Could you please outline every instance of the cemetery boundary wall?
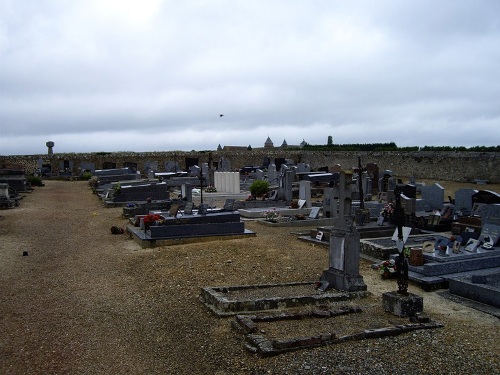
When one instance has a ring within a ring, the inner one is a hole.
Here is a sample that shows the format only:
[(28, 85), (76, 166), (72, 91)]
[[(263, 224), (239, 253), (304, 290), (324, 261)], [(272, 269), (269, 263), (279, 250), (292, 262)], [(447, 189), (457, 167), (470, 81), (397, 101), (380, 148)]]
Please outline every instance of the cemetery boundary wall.
[(230, 171), (237, 171), (244, 166), (261, 166), (266, 158), (272, 162), (278, 159), (290, 159), (297, 163), (305, 163), (310, 165), (313, 171), (319, 168), (340, 164), (345, 171), (358, 165), (359, 156), (364, 167), (368, 163), (377, 163), (380, 172), (387, 169), (393, 171), (394, 175), (402, 178), (412, 176), (418, 179), (427, 179), (439, 181), (473, 182), (475, 180), (486, 180), (492, 183), (500, 183), (500, 152), (470, 152), (422, 151), (404, 152), (400, 151), (382, 152), (314, 151), (278, 149), (235, 151), (195, 151), (187, 152), (175, 151), (161, 152), (65, 153), (49, 155), (24, 155), (0, 156), (0, 165), (11, 163), (21, 164), (28, 175), (36, 172), (41, 164), (50, 166), (52, 175), (55, 176), (63, 174), (77, 176), (82, 173), (81, 166), (91, 164), (97, 169), (118, 168), (135, 164), (138, 170), (144, 171), (146, 165), (157, 164), (159, 172), (164, 171), (166, 162), (177, 162), (180, 168), (186, 170), (190, 165), (207, 163), (215, 169), (223, 159), (226, 165), (230, 164)]

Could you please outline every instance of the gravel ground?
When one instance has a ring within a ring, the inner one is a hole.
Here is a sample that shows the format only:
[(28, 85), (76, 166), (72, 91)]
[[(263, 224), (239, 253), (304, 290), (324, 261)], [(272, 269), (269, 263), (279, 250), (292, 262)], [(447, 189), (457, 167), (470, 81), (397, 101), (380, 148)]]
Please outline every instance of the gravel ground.
[[(246, 221), (246, 228), (256, 231), (256, 238), (215, 241), (149, 249), (143, 249), (126, 235), (110, 235), (111, 225), (125, 226), (121, 208), (104, 208), (85, 182), (46, 181), (46, 186), (26, 195), (18, 208), (0, 211), (0, 374), (340, 374), (500, 374), (500, 326), (497, 318), (450, 301), (433, 292), (427, 293), (410, 284), (410, 292), (424, 296), (424, 310), (431, 318), (444, 324), (445, 328), (418, 331), (394, 337), (351, 342), (264, 358), (246, 352), (243, 336), (231, 328), (232, 318), (215, 317), (199, 300), (200, 288), (207, 286), (295, 282), (318, 279), (328, 262), (327, 249), (296, 240), (297, 228), (273, 228)], [(361, 270), (373, 300), (381, 299), (382, 292), (396, 289), (395, 280), (382, 280), (366, 260), (361, 262)], [(360, 324), (345, 318), (346, 324)], [(280, 332), (289, 329), (281, 323)], [(374, 311), (378, 318), (385, 313)], [(22, 256), (23, 251), (28, 251), (30, 256)], [(290, 330), (300, 329), (291, 324)]]

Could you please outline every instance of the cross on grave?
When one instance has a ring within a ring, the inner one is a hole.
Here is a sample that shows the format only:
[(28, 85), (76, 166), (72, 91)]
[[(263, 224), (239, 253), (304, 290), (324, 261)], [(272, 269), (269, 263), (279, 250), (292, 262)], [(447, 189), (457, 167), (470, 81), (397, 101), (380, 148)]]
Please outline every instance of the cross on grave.
[(331, 230), (329, 248), (329, 268), (324, 271), (320, 279), (321, 283), (320, 289), (325, 290), (330, 288), (350, 292), (366, 291), (367, 287), (359, 273), (360, 251), (360, 234), (352, 224), (351, 209), (351, 199), (350, 182), (346, 183), (345, 173), (341, 171), (338, 186), (335, 187), (338, 198), (339, 198), (338, 211), (336, 215), (334, 209), (334, 225)]
[(398, 281), (398, 290), (395, 292), (385, 292), (382, 296), (382, 302), (384, 310), (400, 317), (411, 317), (423, 311), (423, 297), (408, 292), (408, 263), (404, 253), (404, 245), (409, 233), (409, 228), (403, 227), (404, 219), (404, 212), (401, 206), (401, 190), (399, 186), (394, 190), (396, 205), (394, 212), (397, 226), (396, 232), (393, 238), (396, 242), (399, 253), (396, 262)]
[(367, 168), (363, 168), (361, 162), (361, 157), (358, 157), (358, 167), (353, 170), (358, 173), (357, 181), (359, 196), (360, 205), (356, 212), (356, 224), (362, 226), (364, 225), (366, 221), (370, 219), (370, 211), (365, 208), (364, 202), (363, 179), (363, 174), (367, 172)]
[(398, 285), (398, 293), (404, 295), (408, 295), (407, 289), (408, 287), (408, 262), (405, 256), (404, 251), (404, 247), (405, 241), (403, 231), (403, 225), (405, 220), (405, 216), (404, 211), (401, 205), (401, 188), (397, 187), (394, 191), (396, 204), (394, 212), (395, 220), (396, 218), (397, 232), (396, 246), (399, 253), (396, 264), (397, 265)]
[(203, 182), (205, 179), (202, 169), (200, 169), (199, 173), (198, 178), (200, 182), (200, 204), (203, 204)]
[(346, 180), (346, 175), (343, 171), (339, 173), (339, 179), (338, 183), (334, 185), (333, 189), (333, 193), (334, 197), (338, 197), (338, 201), (337, 210), (334, 210), (333, 215), (333, 223), (336, 228), (345, 229), (352, 227), (352, 220), (351, 211), (352, 205), (351, 194), (351, 182), (350, 178)]
[(365, 208), (364, 203), (364, 196), (362, 178), (362, 174), (367, 171), (367, 169), (362, 167), (361, 162), (361, 157), (358, 157), (358, 167), (353, 170), (358, 174), (357, 181), (359, 193), (360, 205), (360, 209), (364, 209)]

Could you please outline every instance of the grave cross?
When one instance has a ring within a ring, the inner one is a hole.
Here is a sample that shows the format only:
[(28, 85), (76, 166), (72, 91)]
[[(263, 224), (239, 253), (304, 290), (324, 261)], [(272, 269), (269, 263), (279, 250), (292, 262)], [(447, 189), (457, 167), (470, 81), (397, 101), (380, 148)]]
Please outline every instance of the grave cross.
[(404, 211), (401, 205), (401, 190), (398, 186), (394, 191), (395, 198), (396, 204), (394, 212), (397, 228), (397, 238), (396, 242), (399, 254), (397, 258), (396, 264), (397, 272), (398, 293), (404, 295), (408, 295), (408, 263), (404, 253), (404, 245), (403, 226), (405, 218), (404, 217)]
[(365, 208), (364, 203), (364, 196), (363, 187), (362, 174), (367, 171), (367, 169), (362, 167), (361, 162), (361, 157), (358, 156), (358, 168), (353, 169), (358, 175), (357, 179), (358, 185), (360, 204), (360, 209), (364, 209)]
[(200, 169), (199, 173), (198, 178), (200, 182), (200, 204), (203, 204), (203, 182), (205, 178), (203, 175), (202, 169)]
[(342, 171), (339, 175), (339, 179), (338, 183), (334, 185), (334, 196), (338, 198), (338, 203), (337, 210), (334, 210), (333, 214), (334, 218), (334, 225), (338, 228), (346, 229), (350, 229), (352, 225), (352, 220), (351, 211), (352, 207), (351, 194), (351, 180), (350, 175), (346, 179), (346, 173)]

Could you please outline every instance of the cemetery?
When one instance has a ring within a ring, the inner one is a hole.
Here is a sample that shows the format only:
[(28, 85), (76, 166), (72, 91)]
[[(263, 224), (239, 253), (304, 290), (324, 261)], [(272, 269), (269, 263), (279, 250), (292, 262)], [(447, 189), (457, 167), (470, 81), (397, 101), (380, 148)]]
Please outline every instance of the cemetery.
[[(106, 254), (117, 253), (116, 245), (123, 241), (125, 252), (121, 257), (140, 282), (141, 291), (155, 295), (148, 303), (155, 304), (162, 323), (155, 330), (165, 330), (164, 318), (170, 327), (187, 326), (201, 318), (225, 337), (210, 342), (222, 352), (236, 350), (227, 346), (227, 340), (247, 353), (245, 364), (252, 367), (252, 354), (284, 362), (292, 352), (314, 353), (309, 349), (346, 351), (381, 346), (389, 353), (397, 349), (388, 339), (409, 342), (414, 354), (419, 346), (412, 342), (421, 340), (436, 353), (443, 337), (450, 343), (449, 329), (455, 332), (456, 324), (432, 304), (440, 297), (449, 304), (458, 302), (493, 317), (500, 317), (500, 243), (500, 195), (486, 185), (458, 189), (445, 198), (445, 184), (420, 182), (411, 177), (405, 182), (396, 177), (400, 172), (387, 169), (380, 173), (375, 163), (362, 164), (360, 157), (356, 166), (343, 167), (339, 164), (313, 172), (309, 165), (288, 160), (278, 166), (271, 160), (265, 169), (256, 168), (249, 173), (211, 170), (207, 164), (193, 165), (183, 171), (173, 162), (168, 172), (158, 172), (154, 162), (143, 174), (131, 167), (93, 170), (94, 180), (90, 185), (97, 198), (91, 220), (108, 226), (106, 232), (112, 239)], [(267, 181), (270, 191), (259, 196), (248, 193), (254, 181)], [(110, 225), (123, 227), (126, 233), (122, 238), (109, 235)], [(101, 235), (90, 239), (96, 248), (95, 259), (99, 259), (100, 243), (107, 241)], [(33, 260), (37, 252), (30, 249), (29, 258)], [(130, 312), (119, 315), (126, 320)], [(70, 181), (53, 183), (79, 184)], [(0, 183), (0, 193), (6, 189)]]

